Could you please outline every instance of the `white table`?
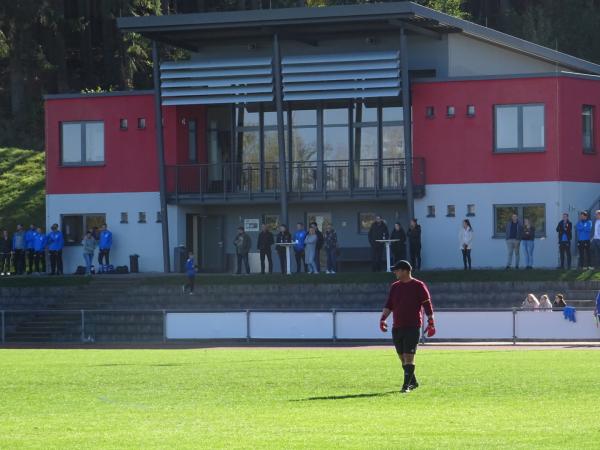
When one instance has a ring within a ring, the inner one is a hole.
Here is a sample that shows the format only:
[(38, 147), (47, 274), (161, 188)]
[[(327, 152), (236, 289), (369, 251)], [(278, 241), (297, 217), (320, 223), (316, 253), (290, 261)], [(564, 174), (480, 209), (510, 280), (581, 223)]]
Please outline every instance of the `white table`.
[(287, 243), (276, 243), (276, 246), (280, 246), (285, 247), (286, 251), (286, 257), (287, 265), (286, 263), (287, 270), (286, 274), (291, 276), (291, 247), (295, 245), (297, 241), (293, 242)]
[(401, 241), (398, 239), (379, 239), (381, 240), (376, 240), (376, 242), (384, 243), (386, 247), (386, 260), (387, 272), (391, 272), (390, 250), (391, 244), (391, 243)]

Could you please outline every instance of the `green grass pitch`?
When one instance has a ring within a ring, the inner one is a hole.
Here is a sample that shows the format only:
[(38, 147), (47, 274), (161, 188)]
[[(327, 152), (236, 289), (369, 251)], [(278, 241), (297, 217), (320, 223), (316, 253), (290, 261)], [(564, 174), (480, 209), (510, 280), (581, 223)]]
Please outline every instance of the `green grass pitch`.
[(592, 350), (542, 350), (520, 351), (480, 350), (421, 350), (417, 356), (417, 374), (422, 387), (409, 394), (400, 394), (400, 367), (392, 348), (298, 349), (219, 349), (163, 350), (0, 350), (0, 449), (37, 448), (44, 449), (87, 448), (209, 448), (298, 448), (321, 449), (337, 448), (460, 449), (464, 448), (559, 449), (600, 448), (600, 352)]

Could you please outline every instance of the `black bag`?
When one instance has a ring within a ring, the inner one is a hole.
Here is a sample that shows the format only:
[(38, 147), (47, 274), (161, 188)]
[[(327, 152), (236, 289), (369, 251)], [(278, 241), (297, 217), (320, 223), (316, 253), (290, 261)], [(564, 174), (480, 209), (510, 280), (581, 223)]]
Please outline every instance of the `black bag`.
[(129, 273), (128, 267), (125, 265), (123, 266), (117, 266), (115, 270), (115, 273), (120, 274), (125, 274)]
[(86, 268), (83, 266), (79, 265), (79, 267), (78, 265), (74, 274), (77, 275), (85, 275), (86, 271)]

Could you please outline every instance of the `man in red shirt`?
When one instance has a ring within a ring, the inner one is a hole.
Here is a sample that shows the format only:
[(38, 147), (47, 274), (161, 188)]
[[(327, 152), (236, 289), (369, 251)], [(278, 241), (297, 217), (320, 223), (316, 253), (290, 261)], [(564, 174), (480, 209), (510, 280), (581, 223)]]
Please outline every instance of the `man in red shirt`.
[(404, 380), (401, 392), (409, 392), (419, 386), (414, 374), (415, 370), (414, 359), (420, 335), (420, 331), (422, 324), (422, 309), (424, 309), (428, 319), (428, 325), (425, 331), (429, 337), (435, 335), (435, 330), (432, 305), (429, 292), (425, 284), (411, 276), (412, 266), (406, 261), (398, 261), (392, 269), (397, 279), (391, 286), (387, 302), (383, 310), (380, 320), (380, 330), (386, 332), (388, 327), (386, 321), (388, 316), (393, 312), (393, 322), (392, 331), (393, 341), (404, 370)]

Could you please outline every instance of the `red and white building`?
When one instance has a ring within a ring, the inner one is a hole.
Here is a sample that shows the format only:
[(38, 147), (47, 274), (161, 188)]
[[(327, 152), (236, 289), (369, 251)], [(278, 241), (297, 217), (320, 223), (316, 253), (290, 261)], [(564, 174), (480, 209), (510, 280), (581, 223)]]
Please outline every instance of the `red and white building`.
[[(506, 264), (505, 222), (513, 210), (535, 223), (535, 267), (556, 267), (558, 259), (556, 225), (565, 211), (575, 223), (578, 211), (597, 205), (600, 192), (600, 165), (597, 109), (600, 104), (600, 66), (407, 2), (368, 5), (129, 18), (119, 19), (121, 30), (138, 32), (156, 41), (188, 49), (190, 60), (160, 63), (161, 90), (83, 95), (59, 95), (46, 97), (47, 193), (47, 224), (59, 223), (66, 235), (65, 270), (70, 272), (83, 261), (78, 243), (85, 229), (106, 221), (114, 235), (113, 264), (128, 264), (130, 254), (139, 254), (141, 271), (163, 271), (165, 251), (182, 245), (194, 250), (205, 270), (231, 270), (234, 230), (242, 223), (251, 231), (256, 223), (330, 222), (336, 228), (342, 248), (368, 248), (365, 230), (374, 214), (382, 214), (391, 228), (397, 220), (406, 227), (410, 215), (418, 218), (423, 230), (423, 268), (462, 267), (457, 234), (463, 218), (470, 218), (474, 230), (473, 259), (475, 267), (502, 267)], [(162, 136), (156, 126), (155, 102), (161, 100)], [(169, 214), (163, 218), (161, 198)]]

